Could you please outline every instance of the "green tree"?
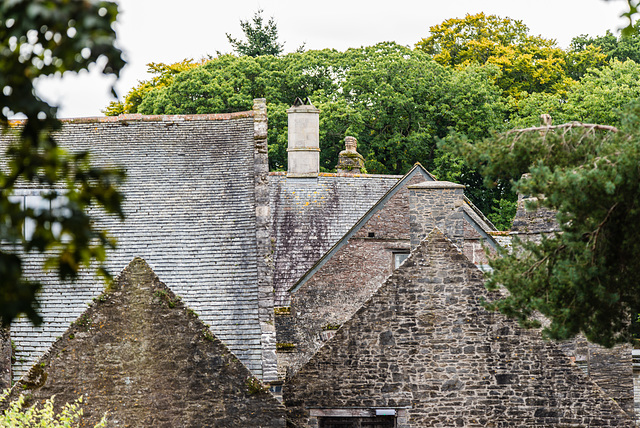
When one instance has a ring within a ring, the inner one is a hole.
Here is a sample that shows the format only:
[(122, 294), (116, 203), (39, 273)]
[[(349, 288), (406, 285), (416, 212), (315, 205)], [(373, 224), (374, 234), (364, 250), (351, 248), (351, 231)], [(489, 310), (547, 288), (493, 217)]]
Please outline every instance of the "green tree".
[(134, 114), (138, 112), (138, 107), (147, 93), (154, 89), (163, 87), (172, 83), (175, 75), (204, 63), (204, 59), (199, 62), (194, 62), (193, 59), (184, 59), (183, 61), (171, 64), (157, 63), (151, 63), (147, 64), (147, 72), (154, 75), (151, 79), (140, 83), (126, 94), (124, 101), (112, 101), (102, 112), (107, 116), (116, 116), (120, 114)]
[(475, 144), (458, 141), (453, 148), (481, 171), (489, 184), (499, 180), (513, 180), (518, 192), (537, 197), (529, 208), (546, 207), (556, 212), (560, 232), (542, 238), (541, 242), (515, 240), (512, 252), (503, 251), (489, 263), (495, 271), (489, 275), (488, 288), (493, 289), (504, 286), (510, 294), (488, 306), (518, 319), (526, 327), (541, 326), (536, 313), (542, 314), (550, 323), (543, 328), (543, 334), (552, 339), (568, 339), (582, 332), (591, 341), (606, 346), (632, 341), (640, 331), (635, 318), (640, 311), (640, 287), (637, 280), (640, 270), (640, 106), (626, 110), (619, 130), (611, 126), (572, 124), (515, 130)]
[(265, 24), (262, 15), (263, 10), (259, 9), (254, 15), (252, 22), (240, 20), (240, 25), (246, 39), (246, 41), (234, 38), (230, 34), (226, 34), (228, 41), (232, 45), (234, 50), (238, 55), (255, 57), (265, 55), (277, 56), (281, 54), (285, 45), (278, 43), (278, 35), (277, 26), (272, 16)]
[(479, 13), (475, 15), (467, 15), (463, 18), (453, 18), (430, 28), (430, 36), (417, 43), (416, 48), (432, 56), (438, 63), (451, 67), (462, 67), (474, 64), (493, 64), (502, 71), (496, 77), (496, 82), (503, 90), (505, 94), (520, 98), (528, 93), (541, 92), (557, 93), (565, 90), (570, 81), (566, 73), (566, 53), (556, 45), (555, 41), (537, 36), (529, 35), (529, 28), (520, 21)]
[[(0, 315), (5, 326), (23, 312), (36, 324), (42, 321), (37, 313), (36, 295), (41, 284), (23, 277), (22, 260), (25, 253), (38, 252), (45, 254), (45, 267), (54, 269), (62, 280), (74, 279), (82, 266), (89, 266), (92, 261), (104, 261), (106, 249), (114, 245), (105, 232), (95, 229), (87, 212), (90, 206), (99, 206), (122, 217), (121, 204), (122, 196), (115, 188), (125, 175), (122, 170), (94, 168), (90, 165), (87, 153), (68, 153), (57, 146), (54, 133), (62, 126), (56, 118), (56, 108), (37, 97), (33, 84), (38, 77), (85, 70), (92, 66), (100, 66), (103, 74), (117, 76), (124, 64), (120, 50), (113, 46), (116, 36), (112, 27), (117, 15), (117, 6), (112, 2), (94, 1), (39, 0), (0, 2), (0, 125), (11, 140), (0, 168), (0, 302)], [(51, 209), (37, 209), (22, 205), (11, 196), (17, 184), (44, 189), (44, 199), (52, 202)], [(24, 222), (33, 222), (34, 230), (30, 237), (22, 233)], [(22, 114), (27, 118), (19, 124), (8, 120), (14, 114)], [(108, 275), (104, 268), (99, 267), (97, 272)]]
[(271, 170), (285, 169), (287, 160), (287, 110), (296, 97), (310, 98), (320, 110), (321, 153), (320, 166), (325, 171), (335, 170), (339, 152), (344, 149), (344, 135), (352, 135), (359, 139), (359, 150), (367, 160), (367, 172), (403, 174), (417, 161), (440, 175), (456, 174), (460, 181), (470, 186), (471, 198), (490, 213), (495, 200), (502, 200), (508, 187), (484, 190), (481, 178), (471, 170), (437, 149), (437, 140), (445, 137), (452, 131), (477, 139), (488, 136), (491, 130), (502, 126), (505, 119), (506, 105), (499, 89), (492, 82), (499, 71), (493, 66), (471, 66), (456, 70), (439, 65), (422, 52), (391, 43), (381, 43), (374, 46), (352, 49), (342, 52), (331, 50), (296, 52), (279, 57), (222, 55), (204, 64), (176, 74), (169, 85), (153, 88), (144, 94), (136, 111), (147, 114), (191, 114), (250, 110), (253, 98), (264, 97), (268, 100), (269, 128), (269, 157)]
[(511, 118), (512, 126), (531, 126), (538, 123), (540, 115), (544, 113), (550, 114), (556, 123), (575, 121), (619, 126), (621, 119), (621, 113), (630, 107), (634, 102), (640, 98), (640, 64), (630, 60), (623, 62), (613, 60), (609, 65), (600, 69), (591, 69), (579, 82), (572, 84), (566, 95), (552, 94), (534, 94), (518, 102), (518, 114)]
[(608, 30), (604, 36), (594, 37), (583, 35), (573, 38), (569, 50), (570, 54), (582, 54), (590, 50), (598, 49), (604, 57), (603, 63), (597, 68), (600, 68), (612, 60), (617, 60), (623, 62), (627, 60), (632, 60), (637, 63), (640, 63), (640, 23), (636, 23), (623, 35), (616, 37)]

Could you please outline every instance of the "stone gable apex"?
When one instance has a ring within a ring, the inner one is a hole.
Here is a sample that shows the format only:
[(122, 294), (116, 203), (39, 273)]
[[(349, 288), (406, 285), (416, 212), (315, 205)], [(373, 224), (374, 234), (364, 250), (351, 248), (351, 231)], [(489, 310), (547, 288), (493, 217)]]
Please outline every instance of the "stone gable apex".
[(284, 427), (284, 408), (209, 329), (155, 274), (143, 259), (135, 258), (118, 277), (112, 286), (95, 301), (52, 346), (49, 350), (13, 388), (13, 395), (26, 392), (34, 403), (55, 395), (58, 403), (71, 402), (83, 395), (85, 423), (94, 425), (106, 411), (109, 426), (185, 427), (190, 426)]
[(301, 287), (332, 257), (346, 244), (348, 243), (349, 239), (368, 223), (371, 218), (378, 212), (383, 209), (386, 203), (401, 189), (405, 186), (413, 179), (421, 176), (423, 180), (435, 181), (435, 179), (420, 163), (416, 163), (412, 169), (399, 180), (384, 194), (382, 198), (373, 205), (347, 232), (341, 239), (337, 242), (308, 270), (288, 291), (292, 293), (296, 291)]
[(635, 426), (622, 409), (572, 363), (555, 344), (542, 340), (537, 332), (524, 330), (500, 314), (487, 312), (482, 306), (482, 300), (495, 297), (484, 288), (480, 271), (438, 230), (434, 230), (381, 287), (285, 385), (284, 398), (291, 419), (302, 426), (317, 422), (316, 415), (349, 408), (371, 409), (392, 408), (398, 411), (397, 428), (434, 426)]
[[(349, 239), (365, 226), (374, 215), (384, 208), (387, 203), (402, 189), (406, 186), (410, 185), (412, 181), (421, 176), (428, 182), (437, 182), (435, 177), (419, 163), (416, 163), (413, 168), (388, 190), (382, 198), (378, 201), (346, 232), (344, 236), (329, 249), (288, 291), (292, 294), (301, 287), (332, 257), (345, 245), (348, 243)], [(464, 198), (465, 204), (462, 209), (464, 219), (495, 249), (497, 244), (490, 233), (496, 230), (489, 220), (488, 221), (466, 196)]]

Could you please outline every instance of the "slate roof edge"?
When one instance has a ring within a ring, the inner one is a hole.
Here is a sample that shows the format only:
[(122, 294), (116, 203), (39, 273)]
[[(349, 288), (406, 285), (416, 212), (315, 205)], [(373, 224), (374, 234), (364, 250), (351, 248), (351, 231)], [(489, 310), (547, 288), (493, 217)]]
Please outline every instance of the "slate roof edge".
[[(337, 177), (360, 178), (372, 178), (393, 179), (397, 180), (403, 178), (405, 175), (396, 175), (374, 174), (360, 174), (338, 173), (332, 173), (320, 172), (317, 177)], [(284, 171), (270, 171), (268, 176), (286, 176), (288, 172)], [(430, 177), (432, 175), (429, 173)]]
[(498, 230), (492, 222), (483, 214), (481, 210), (476, 207), (465, 195), (464, 197), (464, 201), (467, 202), (468, 207), (472, 210), (475, 215), (483, 222), (486, 227), (483, 227), (486, 233), (497, 232)]
[(462, 212), (465, 219), (481, 236), (487, 242), (496, 250), (501, 247), (500, 245), (491, 234), (492, 231), (487, 232), (477, 220), (476, 214), (469, 204), (464, 204)]
[[(254, 117), (254, 111), (243, 111), (243, 112), (208, 114), (167, 115), (122, 114), (118, 116), (102, 116), (90, 117), (66, 118), (58, 119), (64, 124), (101, 123), (136, 122), (174, 122), (206, 120), (206, 121), (227, 120)], [(25, 123), (26, 119), (13, 119), (9, 121), (9, 126), (19, 126)]]
[(310, 278), (341, 248), (345, 245), (348, 241), (376, 212), (380, 210), (393, 195), (409, 180), (419, 171), (428, 181), (436, 181), (435, 177), (424, 168), (420, 163), (416, 163), (410, 171), (399, 179), (397, 183), (387, 191), (385, 195), (364, 214), (341, 239), (337, 242), (288, 290), (291, 293), (297, 291)]

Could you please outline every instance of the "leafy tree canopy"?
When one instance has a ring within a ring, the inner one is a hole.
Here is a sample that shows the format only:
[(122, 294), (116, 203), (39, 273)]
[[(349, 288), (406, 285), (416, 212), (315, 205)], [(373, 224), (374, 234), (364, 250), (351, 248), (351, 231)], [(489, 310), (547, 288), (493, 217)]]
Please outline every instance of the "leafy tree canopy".
[(256, 57), (224, 55), (176, 75), (171, 84), (150, 90), (135, 108), (139, 113), (162, 114), (210, 113), (247, 110), (251, 108), (253, 98), (265, 96), (269, 104), (269, 156), (272, 169), (286, 169), (287, 127), (287, 110), (296, 97), (309, 97), (321, 111), (321, 167), (328, 172), (335, 169), (339, 152), (344, 149), (344, 137), (349, 134), (358, 138), (360, 151), (367, 159), (366, 168), (369, 173), (404, 174), (417, 160), (436, 174), (452, 174), (463, 183), (470, 184), (475, 202), (489, 211), (494, 198), (502, 199), (501, 190), (475, 189), (474, 183), (481, 183), (478, 175), (436, 148), (437, 139), (446, 137), (451, 130), (475, 139), (483, 138), (504, 122), (505, 102), (498, 87), (491, 83), (498, 72), (496, 67), (471, 66), (458, 71), (439, 65), (422, 52), (392, 43), (382, 43), (373, 46), (343, 51), (328, 50), (293, 53), (281, 57), (265, 56)]
[(278, 33), (277, 26), (272, 16), (265, 24), (262, 15), (263, 10), (259, 9), (254, 15), (252, 22), (240, 20), (240, 25), (246, 39), (246, 41), (234, 38), (230, 34), (226, 34), (228, 41), (232, 45), (234, 50), (238, 55), (254, 57), (265, 55), (277, 56), (281, 54), (285, 45), (278, 43)]
[(623, 62), (613, 60), (608, 66), (600, 69), (591, 69), (582, 79), (571, 86), (565, 95), (553, 94), (534, 94), (518, 102), (518, 116), (511, 119), (513, 126), (529, 126), (538, 123), (540, 114), (546, 113), (551, 115), (555, 123), (575, 121), (619, 126), (621, 122), (621, 113), (630, 107), (634, 102), (640, 98), (640, 64), (630, 60)]
[[(611, 120), (616, 115), (606, 106), (622, 107), (636, 96), (631, 64), (608, 64), (601, 49), (590, 45), (584, 49), (564, 52), (553, 41), (529, 35), (529, 29), (519, 21), (480, 14), (449, 21), (433, 28), (431, 37), (420, 42), (414, 51), (390, 42), (340, 52), (329, 50), (298, 52), (280, 56), (221, 55), (204, 63), (193, 64), (176, 74), (163, 68), (161, 75), (141, 84), (129, 93), (120, 109), (109, 114), (140, 112), (150, 114), (211, 113), (251, 109), (253, 97), (266, 97), (269, 104), (269, 156), (271, 170), (285, 170), (287, 157), (287, 110), (296, 97), (309, 98), (321, 109), (321, 169), (333, 171), (346, 134), (359, 139), (359, 150), (367, 160), (367, 172), (403, 174), (418, 160), (440, 178), (465, 183), (472, 199), (500, 228), (507, 228), (515, 209), (515, 197), (508, 182), (500, 181), (494, 189), (486, 189), (480, 176), (462, 159), (437, 147), (436, 141), (449, 138), (452, 132), (473, 140), (482, 140), (491, 132), (536, 122), (541, 113), (551, 113), (556, 120)], [(587, 93), (594, 86), (602, 92), (596, 98)]]
[(127, 93), (123, 101), (112, 101), (102, 112), (108, 116), (116, 116), (124, 113), (133, 114), (137, 113), (138, 106), (146, 94), (154, 89), (163, 87), (172, 83), (175, 76), (181, 72), (188, 70), (204, 63), (204, 59), (196, 62), (192, 59), (184, 59), (183, 61), (167, 65), (163, 63), (151, 63), (147, 64), (147, 72), (153, 75), (152, 79), (142, 82)]
[(517, 319), (525, 326), (539, 326), (537, 311), (551, 322), (542, 330), (549, 338), (563, 340), (582, 332), (591, 341), (606, 346), (631, 341), (639, 331), (635, 318), (640, 311), (640, 291), (637, 279), (640, 275), (640, 148), (640, 107), (636, 106), (625, 113), (619, 130), (610, 126), (573, 124), (515, 130), (473, 145), (460, 140), (451, 147), (480, 169), (489, 184), (500, 179), (511, 179), (520, 193), (537, 197), (530, 208), (545, 207), (556, 212), (560, 232), (543, 238), (540, 243), (516, 241), (512, 252), (504, 251), (490, 263), (494, 270), (488, 281), (489, 288), (506, 287), (511, 294), (489, 306)]
[(625, 35), (615, 36), (608, 30), (604, 36), (592, 37), (587, 35), (583, 35), (573, 38), (570, 47), (570, 52), (582, 52), (591, 48), (598, 48), (604, 54), (607, 61), (614, 60), (625, 61), (629, 59), (634, 61), (640, 64), (640, 22), (636, 22)]
[[(3, 132), (10, 134), (12, 142), (4, 155), (5, 162), (0, 164), (0, 295), (0, 315), (4, 324), (9, 324), (13, 318), (24, 312), (34, 324), (41, 321), (37, 311), (36, 294), (41, 284), (23, 277), (22, 258), (25, 253), (38, 252), (45, 254), (45, 266), (55, 270), (61, 279), (74, 279), (81, 267), (104, 260), (106, 250), (114, 245), (105, 232), (95, 229), (87, 212), (90, 206), (99, 206), (112, 213), (122, 216), (121, 206), (122, 196), (115, 187), (124, 177), (123, 171), (116, 169), (102, 169), (91, 166), (87, 153), (67, 153), (56, 145), (55, 132), (61, 126), (56, 117), (56, 108), (37, 97), (33, 84), (38, 77), (86, 70), (92, 65), (101, 66), (102, 73), (117, 76), (124, 64), (120, 50), (113, 46), (116, 36), (112, 27), (117, 15), (117, 6), (112, 2), (92, 1), (42, 0), (38, 1), (6, 1), (0, 3), (0, 123)], [(11, 195), (17, 184), (43, 190), (43, 199), (51, 202), (51, 208), (42, 209), (26, 206)], [(27, 118), (20, 123), (8, 121), (13, 114), (22, 114)], [(25, 223), (33, 224), (33, 233), (28, 237), (23, 233)], [(99, 273), (108, 275), (101, 267)]]
[(522, 93), (545, 92), (555, 93), (564, 90), (570, 82), (567, 72), (566, 53), (556, 45), (554, 40), (530, 35), (528, 27), (520, 21), (479, 13), (475, 15), (468, 15), (464, 18), (453, 18), (430, 28), (430, 36), (417, 43), (416, 48), (429, 54), (440, 64), (452, 67), (461, 67), (473, 64), (492, 64), (498, 66), (501, 72), (496, 81), (506, 94), (518, 98), (523, 97)]

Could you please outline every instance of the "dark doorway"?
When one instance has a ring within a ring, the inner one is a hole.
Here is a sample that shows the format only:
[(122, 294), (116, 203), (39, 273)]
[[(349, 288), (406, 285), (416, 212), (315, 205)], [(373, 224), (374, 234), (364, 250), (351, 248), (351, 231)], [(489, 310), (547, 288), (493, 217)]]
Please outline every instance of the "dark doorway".
[(377, 417), (323, 417), (319, 418), (319, 428), (395, 428), (396, 426), (394, 416), (379, 416)]

